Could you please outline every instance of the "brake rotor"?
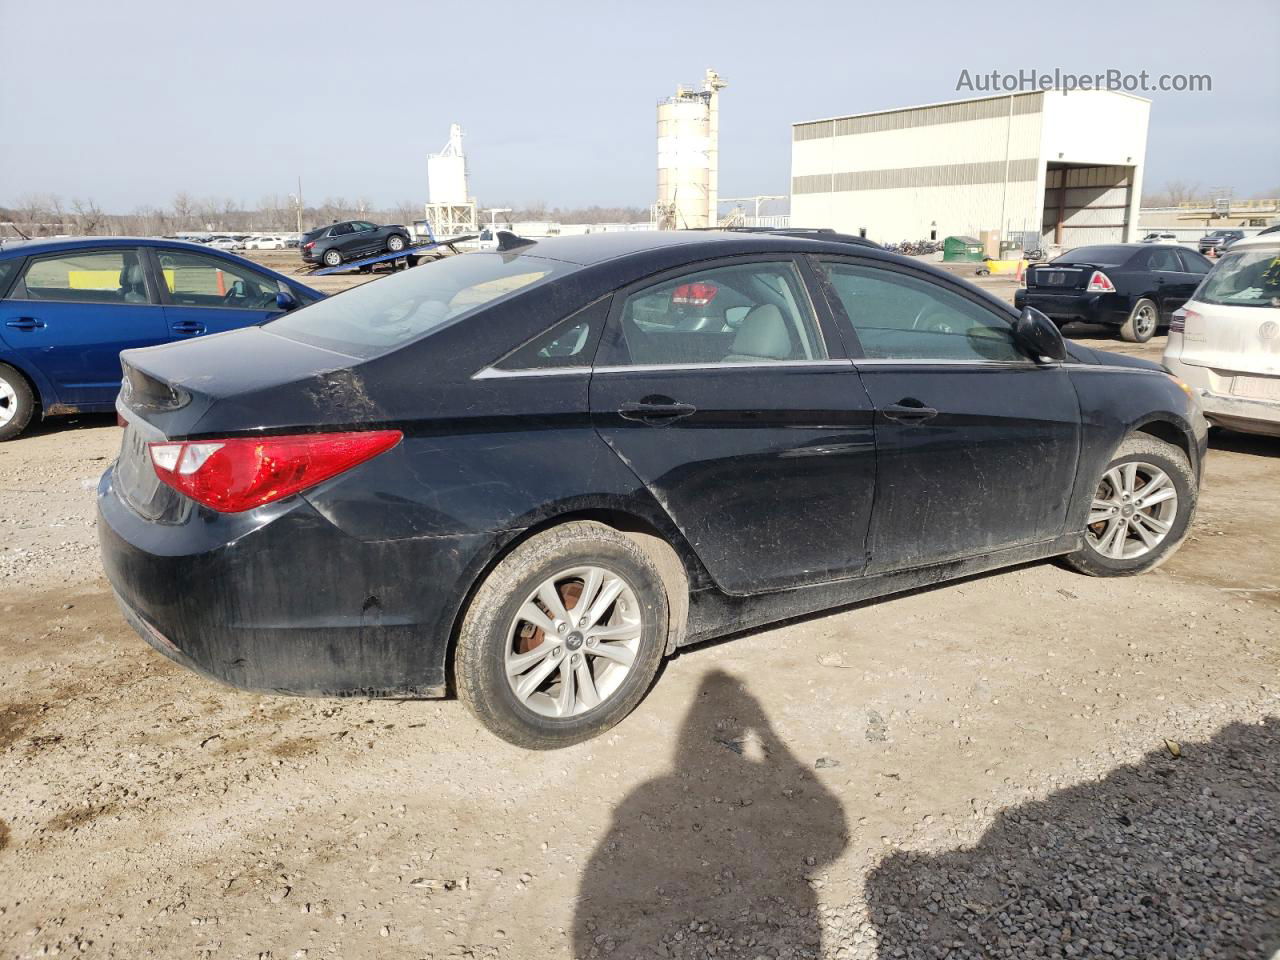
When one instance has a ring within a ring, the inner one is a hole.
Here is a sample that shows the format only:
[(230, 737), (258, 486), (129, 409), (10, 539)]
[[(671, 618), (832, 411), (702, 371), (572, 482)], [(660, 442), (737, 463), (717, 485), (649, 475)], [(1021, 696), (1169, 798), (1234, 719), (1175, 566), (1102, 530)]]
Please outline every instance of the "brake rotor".
[[(526, 653), (540, 646), (545, 638), (545, 631), (526, 622), (521, 625), (521, 627), (515, 641), (515, 652), (521, 654)], [(581, 580), (573, 579), (557, 585), (557, 591), (566, 610), (573, 610), (580, 599), (584, 585)]]

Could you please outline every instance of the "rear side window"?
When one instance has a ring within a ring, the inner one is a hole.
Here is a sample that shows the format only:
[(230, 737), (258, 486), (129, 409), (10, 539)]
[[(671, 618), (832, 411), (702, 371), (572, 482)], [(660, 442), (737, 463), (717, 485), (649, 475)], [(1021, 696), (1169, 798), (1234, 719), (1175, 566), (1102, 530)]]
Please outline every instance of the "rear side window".
[(1272, 249), (1228, 251), (1201, 284), (1192, 299), (1202, 303), (1229, 306), (1280, 308), (1280, 252)]
[(1181, 272), (1181, 266), (1175, 250), (1162, 248), (1150, 251), (1147, 264), (1148, 269), (1159, 272)]
[(1023, 361), (1027, 359), (1015, 343), (1010, 324), (983, 307), (938, 284), (889, 270), (827, 261), (831, 286), (856, 332), (866, 358), (918, 360)]
[(706, 268), (666, 280), (629, 295), (620, 309), (620, 341), (605, 362), (614, 365), (689, 365), (803, 361), (826, 359), (827, 352), (813, 316), (804, 287), (794, 264), (788, 262), (753, 262)]
[(609, 312), (612, 297), (605, 297), (559, 322), (550, 329), (509, 354), (493, 366), (504, 371), (534, 371), (552, 369), (589, 367)]
[(577, 265), (520, 254), (472, 253), (453, 256), (370, 282), (275, 319), (263, 328), (273, 333), (364, 358), (376, 356), (420, 338), (495, 303), (580, 269)]
[(151, 302), (143, 268), (137, 250), (130, 248), (104, 250), (80, 250), (36, 258), (30, 261), (13, 296), (24, 299), (95, 303), (146, 304)]

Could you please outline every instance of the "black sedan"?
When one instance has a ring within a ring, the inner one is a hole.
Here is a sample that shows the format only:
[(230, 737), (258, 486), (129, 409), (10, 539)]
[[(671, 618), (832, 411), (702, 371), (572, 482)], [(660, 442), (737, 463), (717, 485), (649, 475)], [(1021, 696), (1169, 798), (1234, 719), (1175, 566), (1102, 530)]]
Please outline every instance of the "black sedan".
[(397, 253), (410, 245), (410, 235), (405, 227), (398, 225), (378, 225), (365, 221), (342, 221), (310, 231), (302, 236), (299, 246), (303, 260), (310, 263), (318, 262), (330, 267), (337, 266), (346, 261), (382, 253)]
[(202, 673), (248, 689), (323, 696), (440, 697), (452, 688), (498, 736), (529, 747), (555, 747), (590, 737), (617, 722), (641, 700), (663, 657), (688, 643), (980, 571), (1056, 556), (1088, 575), (1121, 576), (1151, 570), (1182, 542), (1195, 507), (1207, 428), (1186, 388), (1154, 364), (1065, 343), (1056, 327), (1033, 309), (1020, 313), (949, 274), (870, 247), (772, 235), (675, 232), (563, 238), (453, 257), (375, 281), (247, 331), (124, 353), (123, 451), (98, 485), (99, 533), (106, 570), (128, 620), (160, 652)]
[(1123, 340), (1146, 343), (1190, 297), (1213, 264), (1203, 256), (1183, 247), (1166, 244), (1137, 243), (1084, 246), (1070, 251), (1047, 264), (1033, 266), (1027, 271), (1026, 288), (1015, 292), (1016, 307), (1032, 306), (1062, 325), (1073, 320), (1117, 327)]

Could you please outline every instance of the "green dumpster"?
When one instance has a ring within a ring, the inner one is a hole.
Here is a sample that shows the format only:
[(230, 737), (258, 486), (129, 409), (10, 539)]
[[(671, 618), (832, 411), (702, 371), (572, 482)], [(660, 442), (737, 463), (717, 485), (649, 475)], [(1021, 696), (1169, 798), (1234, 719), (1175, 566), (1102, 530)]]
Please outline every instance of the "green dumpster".
[(949, 236), (944, 240), (943, 249), (943, 262), (981, 262), (983, 258), (983, 246), (976, 238), (964, 236)]

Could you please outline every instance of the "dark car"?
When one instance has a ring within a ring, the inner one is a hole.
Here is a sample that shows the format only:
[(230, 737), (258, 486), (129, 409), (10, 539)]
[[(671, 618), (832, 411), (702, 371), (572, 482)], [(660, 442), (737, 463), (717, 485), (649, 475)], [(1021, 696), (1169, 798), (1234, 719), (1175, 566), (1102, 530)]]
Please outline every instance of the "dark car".
[[(204, 674), (246, 689), (324, 696), (441, 697), (451, 687), (498, 736), (529, 747), (557, 747), (604, 731), (639, 703), (663, 658), (685, 644), (980, 571), (1056, 556), (1089, 575), (1120, 576), (1152, 569), (1182, 542), (1195, 506), (1207, 429), (1190, 393), (1154, 363), (1066, 344), (1054, 324), (1032, 309), (1021, 313), (950, 274), (873, 248), (764, 234), (610, 233), (523, 243), (518, 249), (457, 255), (361, 286), (262, 326), (194, 343), (128, 352), (119, 412), (127, 422), (121, 453), (98, 485), (98, 528), (106, 572), (130, 623), (160, 652)], [(690, 287), (725, 298), (720, 324), (688, 329), (679, 322)]]
[(1219, 254), (1226, 250), (1235, 241), (1243, 238), (1245, 234), (1242, 230), (1221, 229), (1210, 232), (1200, 239), (1198, 243), (1198, 251), (1202, 254)]
[(165, 239), (89, 237), (22, 242), (0, 249), (0, 442), (18, 436), (36, 416), (112, 410), (121, 383), (120, 351), (183, 339), (257, 324), (286, 310), (323, 298), (323, 294), (245, 259), (197, 244)]
[(1148, 342), (1161, 325), (1167, 325), (1174, 311), (1187, 301), (1213, 264), (1204, 257), (1180, 246), (1166, 244), (1131, 243), (1078, 247), (1046, 264), (1030, 266), (1026, 275), (1026, 287), (1015, 292), (1015, 307), (1033, 306), (1061, 325), (1073, 321), (1117, 327), (1122, 338), (1131, 342)]
[(400, 252), (410, 244), (410, 235), (405, 227), (398, 225), (376, 225), (370, 222), (357, 220), (339, 222), (307, 232), (302, 237), (299, 245), (303, 260), (310, 263), (320, 262), (327, 266), (337, 266), (346, 261), (382, 253)]

